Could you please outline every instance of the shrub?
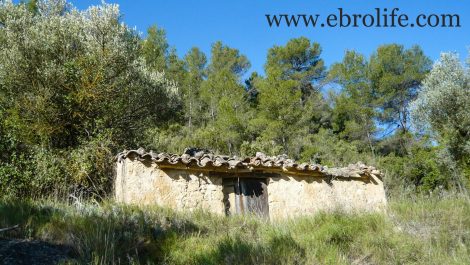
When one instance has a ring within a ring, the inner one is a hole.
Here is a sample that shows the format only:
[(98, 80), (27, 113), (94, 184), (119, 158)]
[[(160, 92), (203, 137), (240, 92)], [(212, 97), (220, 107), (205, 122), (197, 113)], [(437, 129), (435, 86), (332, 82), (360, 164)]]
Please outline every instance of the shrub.
[(393, 153), (379, 159), (379, 166), (385, 174), (384, 184), (390, 196), (397, 196), (405, 194), (412, 194), (416, 192), (422, 192), (426, 193), (434, 191), (448, 188), (449, 182), (448, 174), (450, 174), (446, 168), (446, 165), (440, 164), (438, 156), (438, 149), (434, 147), (427, 147), (415, 146), (412, 150), (410, 155), (404, 156), (398, 156)]
[(141, 132), (171, 118), (171, 112), (178, 101), (176, 85), (167, 79), (163, 73), (149, 70), (141, 55), (141, 39), (137, 32), (120, 22), (121, 15), (117, 5), (103, 3), (99, 6), (93, 6), (83, 11), (74, 8), (64, 0), (51, 1), (31, 1), (30, 5), (16, 4), (11, 1), (0, 1), (0, 154), (0, 196), (43, 196), (66, 197), (71, 192), (99, 198), (111, 189), (112, 167), (111, 162), (116, 151), (138, 142)]

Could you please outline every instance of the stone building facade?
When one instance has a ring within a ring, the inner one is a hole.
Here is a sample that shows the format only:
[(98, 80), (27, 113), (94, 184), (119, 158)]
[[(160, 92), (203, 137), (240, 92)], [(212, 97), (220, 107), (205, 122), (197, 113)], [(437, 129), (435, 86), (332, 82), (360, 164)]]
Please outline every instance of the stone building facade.
[(240, 214), (254, 214), (272, 219), (287, 218), (296, 216), (313, 214), (322, 211), (336, 210), (353, 211), (383, 211), (387, 203), (381, 173), (375, 168), (358, 163), (344, 168), (329, 168), (314, 164), (298, 163), (284, 156), (270, 157), (258, 152), (255, 157), (241, 159), (234, 157), (215, 155), (205, 150), (187, 149), (183, 155), (148, 152), (137, 150), (125, 151), (117, 155), (115, 187), (115, 197), (117, 201), (130, 204), (147, 205), (158, 205), (179, 210), (194, 210), (200, 208), (214, 213), (227, 215)]

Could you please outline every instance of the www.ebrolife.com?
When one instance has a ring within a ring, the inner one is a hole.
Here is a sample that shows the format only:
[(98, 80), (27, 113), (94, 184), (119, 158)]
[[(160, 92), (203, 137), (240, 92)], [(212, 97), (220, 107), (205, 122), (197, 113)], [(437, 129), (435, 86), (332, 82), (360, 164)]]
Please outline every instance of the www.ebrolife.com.
[(421, 14), (414, 16), (410, 16), (404, 13), (401, 13), (399, 8), (388, 9), (375, 8), (371, 13), (349, 13), (344, 11), (343, 8), (338, 8), (337, 12), (328, 14), (326, 17), (319, 14), (265, 14), (269, 27), (329, 27), (333, 28), (338, 27), (342, 28), (349, 27), (357, 28), (364, 27), (393, 28), (398, 27), (403, 28), (414, 27), (425, 28), (423, 27), (461, 28), (460, 14)]

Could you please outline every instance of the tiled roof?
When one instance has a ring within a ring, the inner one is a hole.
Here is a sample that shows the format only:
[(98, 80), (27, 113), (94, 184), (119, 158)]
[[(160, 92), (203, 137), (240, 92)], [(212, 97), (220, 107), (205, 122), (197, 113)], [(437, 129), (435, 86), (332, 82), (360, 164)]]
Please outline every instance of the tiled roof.
[(233, 156), (216, 155), (207, 150), (194, 148), (187, 148), (182, 155), (163, 153), (156, 153), (152, 151), (147, 152), (142, 147), (137, 150), (125, 150), (117, 155), (117, 160), (121, 161), (129, 157), (143, 161), (148, 160), (160, 165), (190, 168), (210, 168), (216, 170), (235, 171), (239, 169), (247, 169), (251, 171), (277, 172), (281, 171), (307, 175), (320, 175), (334, 177), (368, 177), (373, 176), (382, 178), (382, 173), (373, 167), (365, 165), (361, 163), (354, 164), (341, 168), (330, 168), (316, 164), (304, 163), (300, 163), (288, 158), (286, 155), (268, 156), (258, 151), (254, 157), (241, 158)]

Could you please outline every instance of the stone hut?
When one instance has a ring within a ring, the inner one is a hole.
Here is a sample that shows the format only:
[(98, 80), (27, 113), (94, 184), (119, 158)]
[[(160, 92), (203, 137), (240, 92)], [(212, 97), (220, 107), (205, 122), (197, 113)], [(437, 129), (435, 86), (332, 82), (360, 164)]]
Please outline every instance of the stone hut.
[(258, 152), (255, 157), (243, 158), (215, 155), (207, 150), (195, 149), (187, 149), (183, 155), (148, 152), (140, 149), (121, 152), (117, 157), (115, 188), (115, 197), (118, 202), (142, 205), (158, 205), (180, 210), (192, 210), (201, 208), (214, 213), (225, 215), (242, 214), (254, 214), (273, 219), (285, 218), (337, 209), (348, 211), (383, 211), (386, 205), (386, 198), (381, 173), (374, 168), (360, 163), (341, 168), (330, 168), (316, 164), (298, 163), (283, 155), (271, 157)]

